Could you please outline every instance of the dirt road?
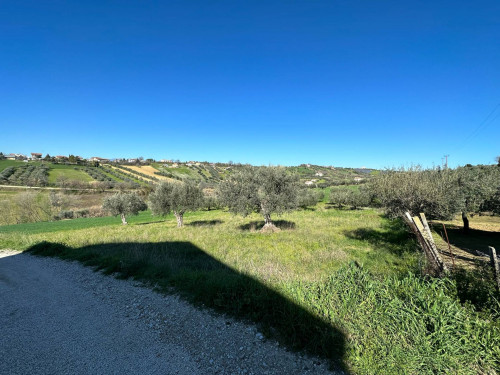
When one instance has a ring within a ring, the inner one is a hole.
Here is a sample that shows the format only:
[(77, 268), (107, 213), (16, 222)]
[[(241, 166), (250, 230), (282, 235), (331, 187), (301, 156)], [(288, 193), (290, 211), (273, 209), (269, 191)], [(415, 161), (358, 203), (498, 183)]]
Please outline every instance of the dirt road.
[(163, 296), (141, 286), (136, 282), (119, 280), (101, 274), (75, 263), (0, 250), (0, 374), (251, 374), (330, 374), (326, 362), (289, 352), (272, 341), (268, 340), (253, 326), (202, 310), (197, 309), (175, 296)]

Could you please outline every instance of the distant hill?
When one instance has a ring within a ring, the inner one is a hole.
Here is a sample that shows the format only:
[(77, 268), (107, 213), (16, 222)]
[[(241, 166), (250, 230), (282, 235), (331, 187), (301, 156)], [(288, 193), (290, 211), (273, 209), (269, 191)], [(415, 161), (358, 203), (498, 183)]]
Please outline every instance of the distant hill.
[[(196, 162), (168, 162), (164, 163), (154, 162), (126, 163), (109, 162), (101, 164), (94, 162), (76, 164), (35, 161), (24, 161), (0, 160), (0, 184), (5, 185), (28, 186), (52, 186), (80, 188), (98, 187), (102, 189), (111, 189), (118, 187), (137, 188), (144, 185), (154, 184), (163, 180), (172, 181), (189, 179), (197, 181), (206, 187), (215, 187), (220, 181), (246, 167), (240, 164)], [(322, 187), (358, 184), (367, 182), (377, 171), (373, 169), (331, 167), (305, 164), (299, 166), (285, 167), (292, 173), (297, 173), (304, 185), (312, 187)]]

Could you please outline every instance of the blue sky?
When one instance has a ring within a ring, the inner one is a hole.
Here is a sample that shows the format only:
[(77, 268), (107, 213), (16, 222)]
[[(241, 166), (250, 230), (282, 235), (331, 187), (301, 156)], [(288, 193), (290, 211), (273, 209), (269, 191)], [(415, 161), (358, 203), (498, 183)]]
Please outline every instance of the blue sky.
[(381, 168), (419, 163), (425, 166), (440, 165), (444, 154), (449, 154), (449, 165), (492, 164), (500, 149), (500, 1), (491, 1), (169, 1), (21, 1), (0, 1), (0, 151), (110, 157), (144, 157), (291, 165), (306, 163), (352, 167)]

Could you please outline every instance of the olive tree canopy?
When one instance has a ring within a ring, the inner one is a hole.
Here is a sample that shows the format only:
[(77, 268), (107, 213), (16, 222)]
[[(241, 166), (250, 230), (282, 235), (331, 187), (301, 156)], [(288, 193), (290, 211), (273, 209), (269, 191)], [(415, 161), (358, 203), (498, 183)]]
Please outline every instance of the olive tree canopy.
[(408, 169), (392, 170), (381, 172), (370, 184), (371, 193), (375, 196), (386, 209), (391, 216), (400, 216), (407, 210), (413, 215), (423, 212), (432, 219), (450, 219), (461, 212), (464, 225), (464, 231), (468, 231), (469, 227), (468, 214), (479, 212), (486, 203), (495, 208), (495, 194), (500, 191), (500, 170), (499, 166), (468, 165), (455, 169), (437, 169), (425, 170), (418, 167), (413, 167)]
[(149, 196), (150, 207), (154, 215), (166, 215), (173, 212), (177, 220), (177, 226), (180, 227), (183, 225), (183, 216), (185, 212), (197, 210), (204, 202), (203, 197), (203, 193), (192, 181), (186, 181), (184, 182), (176, 183), (162, 182), (156, 186), (155, 190)]
[(408, 210), (413, 216), (423, 211), (429, 218), (440, 219), (451, 219), (459, 210), (460, 202), (457, 201), (458, 191), (455, 172), (449, 169), (441, 170), (435, 169), (429, 170), (425, 170), (418, 166), (407, 168), (402, 168), (383, 171), (378, 174), (371, 182), (369, 186), (370, 191), (380, 202), (390, 216), (401, 216)]
[(262, 230), (275, 228), (271, 219), (271, 214), (280, 214), (297, 208), (298, 204), (298, 195), (299, 189), (298, 176), (287, 173), (286, 169), (282, 167), (249, 167), (231, 176), (220, 184), (218, 193), (221, 203), (229, 208), (231, 212), (245, 216), (253, 212), (259, 212), (264, 216), (265, 224)]
[(457, 168), (456, 173), (458, 189), (458, 194), (457, 198), (460, 205), (460, 209), (464, 226), (464, 231), (469, 231), (469, 224), (468, 213), (477, 213), (484, 204), (492, 199), (500, 188), (500, 170), (498, 166), (490, 165), (478, 165), (474, 166), (470, 165)]
[(120, 215), (123, 225), (127, 225), (126, 215), (137, 215), (141, 211), (148, 209), (146, 203), (135, 193), (118, 193), (114, 195), (106, 198), (105, 197), (102, 208), (110, 213), (114, 216)]

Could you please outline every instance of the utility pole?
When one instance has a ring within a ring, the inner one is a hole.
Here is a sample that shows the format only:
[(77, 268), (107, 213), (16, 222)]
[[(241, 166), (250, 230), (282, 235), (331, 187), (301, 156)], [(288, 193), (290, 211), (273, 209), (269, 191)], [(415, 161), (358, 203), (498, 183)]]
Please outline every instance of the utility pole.
[(445, 169), (448, 169), (448, 157), (451, 155), (444, 155), (445, 161), (446, 159), (445, 164)]

